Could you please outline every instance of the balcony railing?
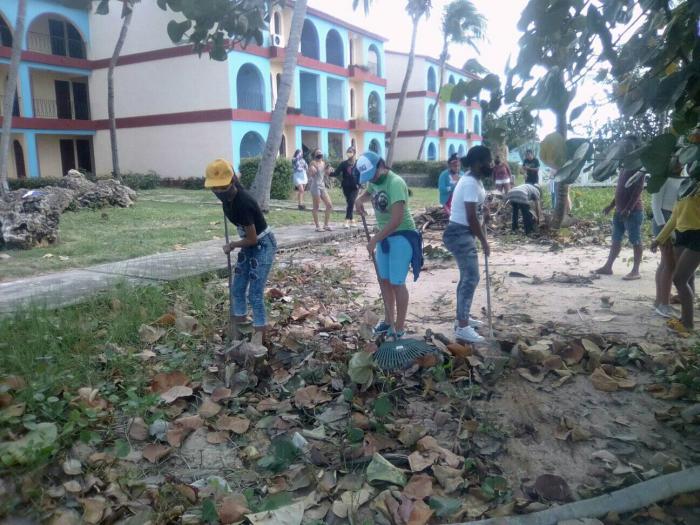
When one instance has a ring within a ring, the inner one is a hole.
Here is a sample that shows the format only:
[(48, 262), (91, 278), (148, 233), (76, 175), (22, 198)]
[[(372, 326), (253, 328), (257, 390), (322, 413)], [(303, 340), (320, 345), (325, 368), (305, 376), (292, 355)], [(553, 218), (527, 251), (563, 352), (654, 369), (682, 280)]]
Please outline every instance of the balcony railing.
[(35, 32), (27, 31), (28, 49), (32, 51), (45, 54), (64, 56), (85, 59), (85, 47), (83, 42), (79, 39), (52, 36), (45, 33)]
[(307, 116), (320, 117), (320, 106), (318, 101), (306, 100), (302, 100), (300, 105), (301, 113)]
[[(21, 100), (21, 99), (15, 96), (15, 98), (12, 112), (12, 116), (17, 117), (20, 115), (19, 108)], [(3, 111), (4, 104), (5, 98), (4, 94), (0, 94), (0, 116), (4, 116)]]
[(238, 109), (245, 109), (261, 111), (265, 111), (265, 101), (262, 92), (257, 92), (252, 90), (250, 91), (238, 91), (237, 95), (238, 101)]
[(89, 106), (84, 102), (66, 101), (59, 104), (57, 100), (53, 99), (43, 99), (33, 98), (34, 112), (34, 116), (38, 118), (82, 120), (89, 120)]
[(336, 104), (328, 103), (328, 119), (343, 120), (345, 119), (344, 112), (344, 106), (341, 104)]

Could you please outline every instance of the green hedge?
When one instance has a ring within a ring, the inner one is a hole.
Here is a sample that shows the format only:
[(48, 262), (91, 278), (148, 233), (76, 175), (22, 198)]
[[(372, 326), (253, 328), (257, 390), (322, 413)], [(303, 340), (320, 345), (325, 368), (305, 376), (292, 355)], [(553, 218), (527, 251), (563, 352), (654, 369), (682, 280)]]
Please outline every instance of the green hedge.
[(187, 178), (176, 179), (170, 178), (160, 178), (160, 186), (164, 187), (168, 187), (184, 189), (191, 190), (199, 190), (204, 189), (204, 177), (191, 177)]
[[(287, 200), (293, 189), (293, 183), (292, 178), (293, 170), (291, 161), (284, 158), (278, 158), (274, 169), (270, 195), (272, 199)], [(242, 159), (239, 166), (239, 170), (241, 179), (241, 184), (248, 189), (251, 187), (257, 173), (260, 160), (259, 158), (249, 158), (247, 159)]]
[(161, 178), (155, 171), (150, 171), (146, 173), (135, 173), (129, 172), (121, 175), (121, 182), (134, 190), (144, 190), (155, 189), (161, 185)]
[(406, 173), (423, 174), (428, 174), (433, 186), (437, 187), (439, 176), (442, 171), (447, 168), (447, 163), (444, 161), (397, 161), (392, 164), (392, 170), (398, 174)]
[(33, 178), (13, 179), (9, 179), (8, 182), (10, 190), (27, 189), (33, 189), (42, 188), (48, 186), (54, 186), (59, 184), (60, 179), (55, 177), (49, 177), (45, 178)]

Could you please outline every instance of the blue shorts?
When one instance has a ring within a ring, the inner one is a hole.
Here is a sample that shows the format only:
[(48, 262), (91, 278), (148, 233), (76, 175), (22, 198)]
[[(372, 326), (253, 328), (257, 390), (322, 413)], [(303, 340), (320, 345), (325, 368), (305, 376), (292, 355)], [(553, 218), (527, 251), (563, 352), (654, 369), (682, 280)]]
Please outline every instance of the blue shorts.
[(401, 235), (394, 235), (387, 238), (389, 245), (389, 252), (385, 254), (379, 242), (375, 253), (380, 279), (387, 280), (393, 285), (400, 285), (405, 284), (406, 279), (413, 254), (413, 250), (411, 244), (407, 238)]
[(612, 242), (622, 243), (626, 232), (631, 246), (638, 246), (642, 244), (641, 231), (641, 227), (643, 219), (643, 210), (632, 211), (626, 218), (622, 217), (620, 213), (616, 211), (613, 217), (612, 226)]

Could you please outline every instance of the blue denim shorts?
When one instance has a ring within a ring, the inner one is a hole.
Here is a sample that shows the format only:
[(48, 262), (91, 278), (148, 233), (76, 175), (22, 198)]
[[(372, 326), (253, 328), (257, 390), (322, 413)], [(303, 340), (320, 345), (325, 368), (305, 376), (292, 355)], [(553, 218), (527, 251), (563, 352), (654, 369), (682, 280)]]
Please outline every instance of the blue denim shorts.
[(385, 254), (380, 244), (377, 248), (375, 254), (380, 278), (384, 280), (389, 280), (392, 285), (400, 285), (405, 284), (406, 279), (413, 254), (413, 250), (411, 244), (407, 238), (401, 235), (393, 235), (386, 238), (389, 243), (389, 252)]
[(613, 216), (612, 227), (612, 241), (618, 243), (622, 242), (626, 233), (630, 243), (634, 247), (642, 244), (641, 231), (641, 227), (643, 220), (643, 210), (632, 211), (625, 219), (617, 210)]

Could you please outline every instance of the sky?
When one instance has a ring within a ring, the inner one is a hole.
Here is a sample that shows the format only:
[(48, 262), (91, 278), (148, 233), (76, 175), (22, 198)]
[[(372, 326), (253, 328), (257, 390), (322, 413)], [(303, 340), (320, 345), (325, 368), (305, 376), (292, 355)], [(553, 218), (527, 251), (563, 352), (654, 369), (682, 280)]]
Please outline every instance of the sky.
[[(519, 50), (518, 43), (521, 34), (517, 29), (517, 23), (528, 0), (472, 0), (475, 6), (487, 19), (486, 40), (479, 43), (479, 53), (468, 46), (451, 45), (449, 62), (459, 68), (470, 58), (477, 58), (482, 65), (504, 79), (504, 71), (510, 55), (514, 64)], [(367, 30), (384, 36), (390, 40), (384, 44), (387, 50), (408, 52), (410, 47), (411, 21), (405, 10), (405, 0), (373, 0), (369, 15), (365, 16), (364, 11), (361, 5), (355, 12), (352, 8), (352, 0), (309, 0), (309, 5)], [(421, 20), (417, 45), (417, 53), (438, 57), (441, 49), (440, 25), (443, 8), (450, 0), (433, 0), (433, 8), (430, 18)], [(578, 122), (604, 121), (617, 115), (613, 105), (599, 110), (595, 116), (591, 110), (585, 110)], [(600, 93), (600, 88), (590, 83), (581, 87), (577, 96), (571, 107), (573, 108)], [(554, 116), (549, 111), (544, 111), (539, 114), (542, 123), (539, 130), (540, 138), (555, 130)]]

